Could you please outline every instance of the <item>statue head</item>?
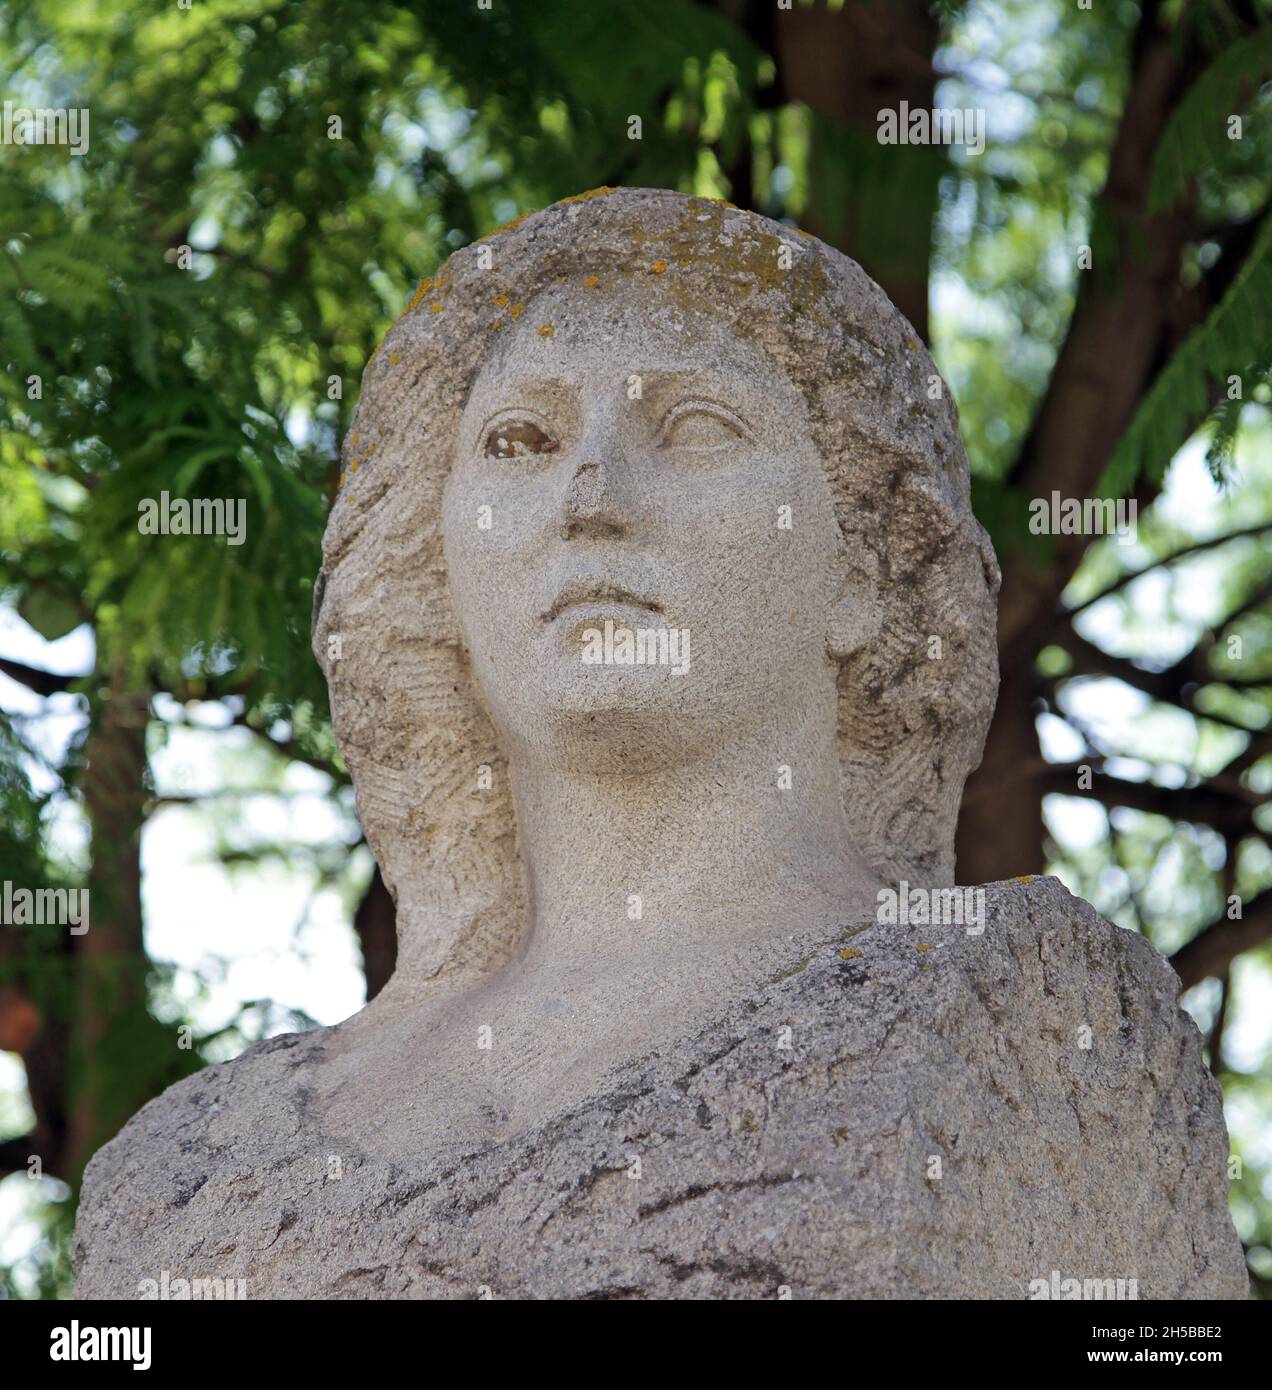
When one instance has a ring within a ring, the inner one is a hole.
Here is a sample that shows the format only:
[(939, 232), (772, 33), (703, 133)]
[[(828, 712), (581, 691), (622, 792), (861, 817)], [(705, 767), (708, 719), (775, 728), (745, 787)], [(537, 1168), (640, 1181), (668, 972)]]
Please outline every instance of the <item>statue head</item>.
[(425, 285), (367, 366), (328, 529), (315, 607), (314, 648), (329, 681), (337, 737), (354, 781), (363, 828), (399, 906), (399, 968), (415, 975), (492, 968), (510, 955), (525, 927), (526, 889), (509, 767), (633, 776), (758, 747), (797, 721), (836, 763), (846, 831), (880, 879), (939, 885), (953, 882), (953, 833), (964, 780), (979, 760), (997, 681), (994, 626), (998, 565), (972, 510), (954, 403), (906, 321), (854, 262), (807, 235), (729, 205), (659, 190), (601, 191), (557, 204), (459, 252)]

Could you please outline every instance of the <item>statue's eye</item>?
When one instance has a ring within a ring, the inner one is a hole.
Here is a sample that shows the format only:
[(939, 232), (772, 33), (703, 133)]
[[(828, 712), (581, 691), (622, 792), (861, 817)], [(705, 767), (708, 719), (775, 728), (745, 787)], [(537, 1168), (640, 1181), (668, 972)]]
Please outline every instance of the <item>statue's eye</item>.
[(749, 433), (741, 421), (728, 410), (707, 402), (687, 402), (674, 408), (665, 419), (662, 434), (662, 447), (702, 452), (713, 451), (750, 438)]
[(496, 458), (518, 458), (554, 453), (559, 447), (559, 441), (536, 422), (527, 418), (509, 418), (498, 422), (487, 431), (484, 449), (485, 456)]

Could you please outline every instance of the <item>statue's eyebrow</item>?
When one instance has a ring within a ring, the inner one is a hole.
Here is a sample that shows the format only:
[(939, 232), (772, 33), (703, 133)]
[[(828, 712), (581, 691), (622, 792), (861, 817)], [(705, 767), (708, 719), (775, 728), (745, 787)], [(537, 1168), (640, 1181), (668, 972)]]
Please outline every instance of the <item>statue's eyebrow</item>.
[[(617, 368), (611, 385), (615, 392), (624, 393), (635, 403), (644, 400), (648, 408), (664, 412), (685, 400), (696, 399), (717, 405), (736, 417), (749, 430), (756, 428), (747, 404), (739, 398), (735, 381), (717, 369), (687, 362), (675, 365)], [(577, 373), (516, 375), (485, 384), (480, 397), (484, 430), (497, 416), (522, 409), (533, 410), (550, 400), (555, 405), (579, 411), (589, 384), (585, 379), (586, 367)], [(640, 397), (630, 397), (631, 382), (638, 377), (642, 387)]]
[(654, 368), (642, 374), (643, 393), (653, 407), (662, 412), (673, 410), (681, 404), (702, 403), (716, 406), (735, 418), (749, 431), (755, 428), (750, 403), (740, 397), (736, 387), (725, 374), (711, 368), (688, 365), (683, 368)]
[[(615, 369), (615, 384), (625, 386), (632, 377), (640, 377), (643, 382), (662, 387), (682, 386), (711, 395), (724, 397), (731, 394), (728, 377), (714, 369), (686, 363), (678, 366), (622, 367)], [(577, 395), (585, 388), (584, 368), (577, 373), (549, 376), (532, 374), (500, 379), (487, 385), (483, 394), (494, 396), (510, 396), (520, 392), (564, 392)]]
[(512, 397), (521, 392), (562, 392), (577, 395), (582, 385), (581, 380), (560, 376), (546, 376), (528, 375), (502, 380), (488, 385), (484, 394), (494, 397)]
[(682, 367), (654, 367), (644, 370), (634, 369), (630, 375), (640, 375), (644, 384), (665, 392), (681, 390), (723, 403), (728, 402), (736, 397), (736, 388), (730, 385), (730, 377), (712, 368), (687, 364)]

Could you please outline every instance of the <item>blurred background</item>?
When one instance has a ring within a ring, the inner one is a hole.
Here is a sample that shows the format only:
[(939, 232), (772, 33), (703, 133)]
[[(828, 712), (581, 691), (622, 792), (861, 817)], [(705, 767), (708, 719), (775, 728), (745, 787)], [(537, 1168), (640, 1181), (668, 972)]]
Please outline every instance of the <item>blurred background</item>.
[[(1002, 559), (1001, 694), (982, 769), (969, 785), (960, 829), (959, 880), (967, 884), (1046, 870), (1173, 959), (1224, 1097), (1232, 1137), (1231, 1202), (1258, 1296), (1272, 1295), (1272, 217), (1272, 4), (1259, 0), (447, 0), (273, 0), (54, 0), (0, 4), (0, 96), (16, 106), (88, 109), (90, 149), (0, 143), (0, 881), (91, 889), (91, 930), (0, 925), (0, 1297), (66, 1297), (77, 1182), (89, 1155), (149, 1098), (181, 1076), (276, 1033), (340, 1021), (379, 989), (394, 967), (393, 906), (363, 841), (308, 640), (312, 587), (342, 439), (368, 356), (415, 289), (451, 251), (525, 211), (598, 185), (663, 186), (731, 200), (810, 230), (860, 260), (930, 344), (960, 408), (978, 508)], [(138, 534), (138, 501), (171, 496), (247, 498), (246, 544)], [(1031, 533), (1029, 501), (1052, 495), (1135, 499), (1136, 539)], [(879, 110), (983, 111), (986, 148), (879, 143)]]

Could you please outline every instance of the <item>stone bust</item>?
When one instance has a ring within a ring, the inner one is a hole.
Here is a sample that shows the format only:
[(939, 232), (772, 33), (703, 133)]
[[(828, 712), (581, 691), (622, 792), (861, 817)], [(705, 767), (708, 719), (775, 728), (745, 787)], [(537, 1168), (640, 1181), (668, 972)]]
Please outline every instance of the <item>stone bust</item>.
[[(830, 1296), (953, 1291), (1024, 1297), (1033, 1275), (1128, 1276), (1175, 1297), (1240, 1293), (1222, 1186), (1224, 1139), (1215, 1092), (1159, 957), (1048, 881), (990, 888), (989, 927), (925, 939), (875, 920), (881, 888), (952, 886), (954, 824), (964, 781), (979, 759), (995, 691), (996, 558), (974, 516), (954, 405), (909, 325), (856, 264), (812, 238), (727, 204), (656, 190), (600, 190), (555, 205), (456, 253), (420, 291), (367, 367), (326, 537), (313, 634), (366, 835), (397, 903), (400, 945), (395, 977), (366, 1010), (335, 1028), (273, 1041), (173, 1088), (134, 1120), (90, 1165), (77, 1236), (78, 1293), (123, 1293), (166, 1268), (244, 1278), (257, 1296)], [(1200, 1153), (1185, 1179), (1154, 1173), (1089, 1193), (1093, 1211), (1041, 1247), (1008, 1228), (1053, 1229), (1047, 1211), (1020, 1206), (1041, 1179), (1004, 1159), (990, 1130), (1013, 1125), (1044, 1174), (1084, 1093), (1094, 1128), (1109, 1075), (1078, 1075), (1083, 1058), (1031, 1064), (1039, 1033), (1102, 1018), (1143, 998), (1135, 1030), (1111, 1026), (1102, 1062), (1131, 1086), (1177, 1034), (1173, 1106), (1134, 1103), (1124, 1139), (1141, 1147), (1164, 1127)], [(1136, 1202), (1139, 1180), (1180, 1212), (1182, 1243), (1149, 1259), (1146, 1232), (1111, 1238), (1105, 1202)], [(959, 1172), (934, 1208), (933, 1155)]]

